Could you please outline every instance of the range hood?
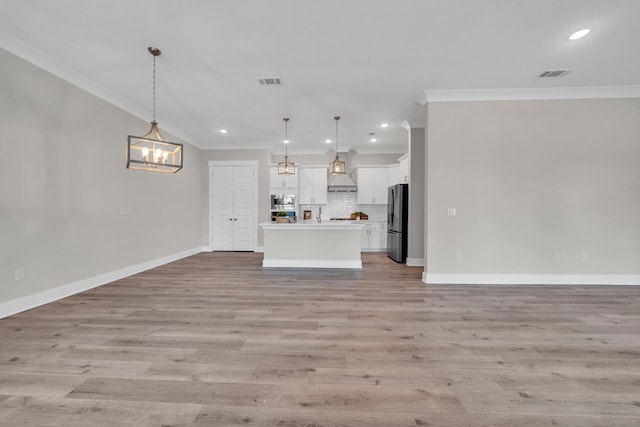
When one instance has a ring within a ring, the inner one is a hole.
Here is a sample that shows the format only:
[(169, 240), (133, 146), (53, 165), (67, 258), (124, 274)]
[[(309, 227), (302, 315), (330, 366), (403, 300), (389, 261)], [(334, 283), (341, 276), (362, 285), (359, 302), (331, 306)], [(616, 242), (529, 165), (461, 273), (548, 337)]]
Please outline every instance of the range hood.
[(328, 183), (328, 192), (357, 192), (357, 187), (348, 174), (337, 174), (335, 175), (330, 175)]

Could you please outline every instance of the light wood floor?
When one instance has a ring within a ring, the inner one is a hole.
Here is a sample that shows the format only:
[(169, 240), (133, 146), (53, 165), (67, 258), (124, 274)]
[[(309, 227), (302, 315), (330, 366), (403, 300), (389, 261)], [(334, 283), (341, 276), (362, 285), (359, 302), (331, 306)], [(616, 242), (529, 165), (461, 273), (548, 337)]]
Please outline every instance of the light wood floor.
[(398, 265), (381, 254), (363, 254), (364, 270), (261, 269), (261, 253), (203, 253), (0, 321), (0, 425), (94, 426), (139, 425), (320, 427), (325, 426), (640, 426), (640, 287), (588, 286), (427, 286), (419, 280), (423, 269)]

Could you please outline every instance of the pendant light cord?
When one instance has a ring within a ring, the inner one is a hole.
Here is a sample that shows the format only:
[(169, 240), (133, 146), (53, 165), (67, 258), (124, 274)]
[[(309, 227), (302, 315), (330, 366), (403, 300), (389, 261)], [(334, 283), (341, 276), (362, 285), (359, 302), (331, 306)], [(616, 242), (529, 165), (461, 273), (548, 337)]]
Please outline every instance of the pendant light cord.
[(333, 118), (336, 120), (336, 156), (338, 156), (339, 149), (338, 148), (338, 122), (340, 118), (340, 116), (337, 116)]
[(156, 55), (152, 54), (153, 56), (153, 121), (156, 122)]
[(285, 118), (283, 119), (285, 122), (285, 161), (287, 161), (288, 157), (288, 122), (289, 118)]
[(156, 122), (156, 57), (160, 55), (161, 51), (157, 48), (149, 47), (148, 49), (149, 53), (153, 56), (153, 122)]

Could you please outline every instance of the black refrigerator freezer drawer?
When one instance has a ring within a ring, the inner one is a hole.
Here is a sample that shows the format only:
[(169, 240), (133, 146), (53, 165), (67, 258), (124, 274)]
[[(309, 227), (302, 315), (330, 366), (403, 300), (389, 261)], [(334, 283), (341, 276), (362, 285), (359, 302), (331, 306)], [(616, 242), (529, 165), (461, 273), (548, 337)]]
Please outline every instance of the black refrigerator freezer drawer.
[(403, 244), (403, 234), (395, 232), (388, 232), (387, 239), (387, 253), (389, 257), (397, 262), (402, 263), (406, 262), (406, 250)]

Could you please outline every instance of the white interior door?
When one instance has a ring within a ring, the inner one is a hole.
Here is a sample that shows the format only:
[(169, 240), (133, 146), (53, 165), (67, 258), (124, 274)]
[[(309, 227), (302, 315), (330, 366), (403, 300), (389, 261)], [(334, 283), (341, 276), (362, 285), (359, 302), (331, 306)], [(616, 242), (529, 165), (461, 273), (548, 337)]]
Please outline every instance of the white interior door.
[(225, 251), (255, 251), (256, 237), (256, 171), (257, 167), (253, 165), (249, 166), (235, 165), (217, 165), (210, 166), (210, 209), (211, 213), (210, 226), (210, 246), (212, 250)]
[(253, 251), (255, 248), (255, 211), (254, 202), (255, 198), (254, 191), (254, 168), (247, 166), (239, 166), (234, 168), (234, 219), (233, 250), (240, 251)]
[(213, 250), (233, 250), (234, 242), (234, 168), (226, 166), (212, 168), (211, 176), (211, 192), (212, 226), (210, 240), (211, 246)]

